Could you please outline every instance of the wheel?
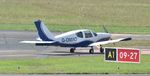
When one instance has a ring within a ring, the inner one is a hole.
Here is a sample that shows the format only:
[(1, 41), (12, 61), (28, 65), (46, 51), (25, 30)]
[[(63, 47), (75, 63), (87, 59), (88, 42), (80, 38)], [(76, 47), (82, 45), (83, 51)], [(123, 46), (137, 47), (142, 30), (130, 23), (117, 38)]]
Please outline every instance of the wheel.
[(89, 52), (91, 54), (95, 53), (94, 52), (94, 49), (90, 49)]
[(101, 46), (100, 48), (100, 53), (103, 54), (104, 54), (104, 50)]
[(74, 50), (76, 49), (72, 48), (70, 49), (70, 53), (74, 53)]

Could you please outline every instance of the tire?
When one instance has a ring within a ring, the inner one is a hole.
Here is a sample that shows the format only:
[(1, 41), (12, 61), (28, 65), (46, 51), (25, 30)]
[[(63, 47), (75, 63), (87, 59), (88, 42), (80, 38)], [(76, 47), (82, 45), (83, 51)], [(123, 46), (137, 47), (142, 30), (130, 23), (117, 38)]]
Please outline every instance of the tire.
[(74, 50), (76, 49), (71, 48), (70, 51), (70, 53), (74, 53)]
[(101, 46), (100, 51), (101, 52), (99, 53), (104, 54), (104, 50)]
[(91, 54), (95, 53), (94, 52), (94, 49), (90, 49), (89, 52)]

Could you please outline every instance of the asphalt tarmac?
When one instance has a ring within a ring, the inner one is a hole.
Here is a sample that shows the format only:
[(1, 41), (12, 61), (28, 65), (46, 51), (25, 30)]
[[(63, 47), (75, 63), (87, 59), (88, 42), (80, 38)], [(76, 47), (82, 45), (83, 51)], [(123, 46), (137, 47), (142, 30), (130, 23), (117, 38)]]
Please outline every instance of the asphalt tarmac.
[[(33, 44), (22, 44), (18, 42), (25, 40), (29, 41), (31, 40), (35, 40), (37, 36), (37, 32), (20, 31), (0, 31), (0, 58), (4, 58), (21, 57), (40, 57), (57, 56), (85, 56), (89, 55), (93, 56), (88, 52), (89, 48), (77, 48), (76, 53), (73, 54), (69, 53), (69, 49), (71, 48), (54, 47), (52, 46), (46, 47), (48, 46), (36, 46)], [(150, 35), (140, 35), (124, 34), (114, 34), (112, 35), (113, 39), (117, 38), (126, 37), (132, 37), (133, 40), (150, 40)], [(150, 47), (147, 47), (141, 46), (140, 48), (138, 45), (139, 49), (143, 49), (143, 48), (144, 47), (144, 49), (149, 49), (150, 49)], [(99, 50), (95, 48), (96, 50), (95, 54), (93, 55), (99, 55)], [(61, 33), (55, 32), (54, 35), (57, 35)]]
[[(76, 53), (72, 54), (69, 53), (69, 48), (55, 47), (50, 47), (52, 46), (46, 47), (36, 47), (35, 45), (27, 44), (21, 44), (18, 42), (25, 40), (29, 41), (30, 40), (35, 40), (37, 36), (37, 34), (36, 32), (20, 31), (0, 31), (0, 59), (15, 58), (29, 58), (33, 57), (33, 58), (37, 57), (41, 58), (42, 57), (49, 57), (53, 56), (55, 57), (64, 56), (68, 57), (73, 56), (92, 56), (99, 55), (99, 51), (95, 51), (97, 52), (94, 54), (89, 54), (88, 52), (89, 48), (78, 48), (76, 51)], [(37, 74), (12, 74), (0, 74), (0, 76), (136, 76), (149, 76), (149, 74), (53, 74), (49, 75)], [(134, 41), (135, 40), (150, 40), (150, 35), (139, 35), (123, 34), (114, 34), (112, 35), (115, 40), (115, 38), (126, 37), (132, 37)], [(145, 49), (150, 49), (150, 47), (144, 47)], [(54, 33), (56, 35), (61, 33)], [(144, 48), (142, 46), (138, 48)]]

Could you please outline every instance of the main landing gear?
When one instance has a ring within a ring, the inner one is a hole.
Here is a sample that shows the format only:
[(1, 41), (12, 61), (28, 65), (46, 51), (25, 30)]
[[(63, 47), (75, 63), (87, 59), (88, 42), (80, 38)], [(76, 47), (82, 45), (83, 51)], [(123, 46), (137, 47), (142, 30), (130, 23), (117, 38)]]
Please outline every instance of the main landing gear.
[[(100, 53), (103, 54), (104, 54), (104, 50), (102, 46), (100, 44)], [(90, 54), (93, 54), (94, 52), (94, 50), (92, 46), (91, 49), (89, 51)]]
[(94, 50), (92, 46), (91, 49), (89, 51), (90, 54), (93, 54), (94, 52)]
[[(77, 48), (71, 48), (70, 51), (70, 53), (74, 53), (76, 49)], [(94, 50), (92, 46), (91, 49), (89, 51), (90, 54), (93, 54), (94, 52)]]
[[(104, 54), (104, 50), (102, 46), (100, 44), (100, 53), (103, 54)], [(92, 46), (91, 49), (89, 51), (90, 54), (93, 54), (94, 52), (94, 48)], [(70, 51), (70, 53), (74, 53), (76, 49), (77, 48), (71, 48)]]
[(70, 53), (74, 53), (75, 49), (76, 48), (71, 48), (70, 51)]

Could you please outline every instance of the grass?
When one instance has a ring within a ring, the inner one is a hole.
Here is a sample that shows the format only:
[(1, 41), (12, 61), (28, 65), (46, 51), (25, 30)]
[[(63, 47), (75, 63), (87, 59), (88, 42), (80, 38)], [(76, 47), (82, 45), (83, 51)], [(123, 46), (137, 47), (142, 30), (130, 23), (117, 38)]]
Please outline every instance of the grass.
[(150, 1), (148, 0), (81, 0), (43, 0), (14, 0), (1, 0), (0, 3), (0, 30), (27, 30), (31, 31), (35, 30), (35, 28), (33, 22), (34, 20), (39, 19), (43, 20), (46, 23), (50, 30), (55, 31), (68, 31), (81, 28), (89, 28), (96, 31), (102, 31), (101, 25), (105, 25), (112, 33), (128, 33), (145, 34), (149, 34), (150, 32), (150, 13), (149, 15), (150, 9), (149, 11), (150, 5)]
[[(149, 34), (150, 32), (150, 31), (149, 27), (141, 27), (137, 26), (139, 27), (133, 26), (128, 27), (124, 26), (109, 26), (111, 27), (106, 27), (109, 31), (111, 33), (121, 33), (136, 34)], [(94, 25), (90, 26), (86, 26), (86, 25), (82, 27), (79, 26), (78, 28), (76, 25), (59, 25), (51, 24), (53, 25), (49, 25), (48, 27), (50, 31), (55, 32), (65, 32), (78, 29), (82, 29), (82, 28), (86, 29), (90, 29), (96, 32), (105, 32), (103, 28), (101, 27), (103, 26), (96, 26)], [(4, 24), (6, 25), (1, 25), (0, 28), (1, 26), (0, 30), (16, 30), (23, 31), (21, 30), (26, 31), (32, 31), (36, 30), (35, 26), (33, 25), (27, 25), (21, 24), (23, 25), (19, 24), (21, 25), (17, 24), (12, 24), (8, 25), (10, 24)]]
[(43, 58), (39, 58), (21, 59), (10, 59), (12, 60), (6, 59), (0, 60), (0, 73), (4, 73), (10, 74), (8, 73), (15, 74), (49, 74), (54, 73), (52, 74), (59, 73), (65, 73), (69, 74), (73, 73), (78, 74), (92, 74), (94, 73), (107, 74), (111, 73), (120, 74), (136, 73), (146, 73), (144, 74), (150, 73), (150, 62), (149, 55), (142, 55), (141, 59), (141, 63), (139, 64), (120, 63), (114, 63), (104, 62), (103, 57), (103, 55), (99, 55), (101, 56), (92, 56), (72, 57), (61, 57)]
[[(34, 31), (35, 29), (33, 22), (34, 20), (39, 19), (43, 20), (48, 27), (51, 31), (68, 31), (81, 28), (87, 28), (91, 29), (95, 31), (103, 31), (102, 27), (100, 26), (105, 25), (111, 33), (123, 33), (146, 34), (150, 34), (150, 13), (149, 15), (150, 9), (149, 11), (150, 5), (150, 0), (0, 0), (0, 30), (19, 30)], [(149, 67), (150, 62), (149, 55), (142, 55), (141, 62), (140, 64), (118, 63), (111, 63), (105, 62), (103, 61), (103, 57), (102, 55), (100, 56), (96, 56), (86, 57), (88, 56), (80, 57), (63, 57), (41, 58), (19, 59), (1, 59), (0, 62), (0, 73), (5, 73), (14, 74), (18, 73), (29, 74), (34, 74), (41, 73), (39, 74), (58, 73), (75, 73), (79, 74), (84, 73), (100, 73), (104, 74), (111, 73), (146, 73), (150, 73), (150, 65)], [(149, 42), (145, 41), (143, 42), (144, 46), (149, 46)], [(130, 45), (137, 45), (138, 41), (132, 41), (136, 43)], [(123, 45), (125, 44), (123, 43), (119, 43)]]

